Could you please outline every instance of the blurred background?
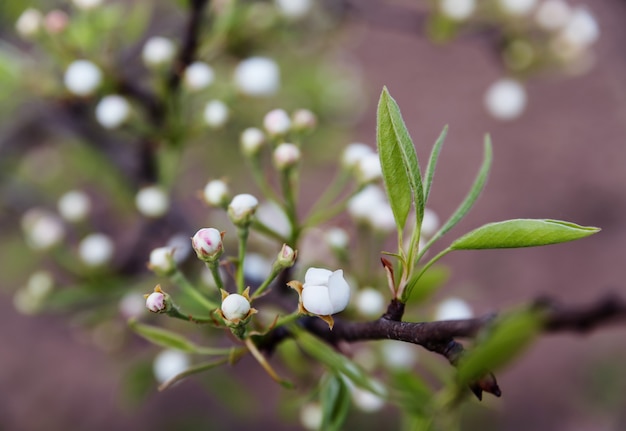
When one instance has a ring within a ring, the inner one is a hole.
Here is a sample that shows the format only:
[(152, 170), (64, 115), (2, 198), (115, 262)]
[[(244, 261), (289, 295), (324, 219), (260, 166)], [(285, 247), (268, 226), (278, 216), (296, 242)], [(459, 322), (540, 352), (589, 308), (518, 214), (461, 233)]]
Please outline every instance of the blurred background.
[[(473, 210), (451, 234), (458, 235), (484, 223), (512, 218), (555, 218), (603, 228), (601, 233), (581, 241), (535, 249), (462, 252), (445, 257), (452, 275), (435, 297), (435, 301), (454, 295), (466, 300), (477, 315), (504, 309), (547, 295), (569, 304), (583, 304), (612, 291), (626, 296), (621, 252), (626, 241), (626, 58), (624, 52), (626, 4), (616, 0), (585, 0), (601, 32), (583, 66), (567, 71), (550, 69), (517, 72), (502, 61), (504, 40), (493, 27), (468, 26), (446, 43), (425, 36), (435, 24), (427, 19), (428, 4), (397, 0), (316, 4), (331, 17), (316, 26), (297, 21), (276, 31), (278, 41), (269, 39), (255, 48), (278, 57), (281, 47), (288, 46), (296, 64), (280, 59), (283, 86), (297, 96), (285, 95), (281, 108), (311, 108), (328, 128), (313, 134), (309, 143), (328, 150), (315, 156), (303, 180), (304, 191), (316, 195), (315, 178), (332, 176), (334, 169), (327, 165), (346, 144), (359, 141), (374, 147), (376, 103), (383, 86), (387, 86), (401, 108), (422, 165), (444, 124), (451, 126), (441, 156), (429, 206), (443, 219), (454, 210), (468, 189), (481, 162), (483, 135), (490, 132), (494, 145), (494, 164), (486, 189)], [(76, 131), (77, 115), (54, 112), (54, 106), (71, 105), (73, 101), (44, 87), (30, 93), (21, 87), (19, 95), (3, 98), (0, 123), (0, 196), (0, 274), (0, 430), (106, 429), (238, 429), (247, 428), (299, 429), (298, 421), (283, 408), (289, 396), (258, 371), (258, 364), (245, 358), (232, 373), (210, 372), (205, 379), (192, 378), (162, 393), (150, 386), (140, 402), (124, 393), (129, 380), (128, 350), (105, 349), (84, 326), (86, 319), (64, 308), (30, 315), (15, 310), (14, 295), (37, 267), (51, 267), (48, 259), (32, 253), (24, 243), (19, 217), (34, 204), (52, 207), (63, 191), (82, 186), (93, 195), (117, 192), (119, 186), (109, 178), (92, 177), (94, 161), (81, 165), (89, 156), (66, 143), (89, 140), (90, 132)], [(517, 362), (497, 375), (504, 396), (468, 402), (463, 429), (524, 430), (617, 430), (626, 428), (626, 327), (616, 325), (589, 333), (542, 336)], [(229, 130), (222, 129), (200, 136), (181, 160), (187, 166), (173, 187), (175, 199), (191, 226), (179, 226), (175, 215), (158, 239), (177, 233), (172, 224), (188, 237), (207, 220), (208, 209), (196, 196), (208, 179), (226, 175), (222, 163), (241, 169), (235, 159), (237, 135), (244, 127), (261, 124), (262, 113), (281, 101), (241, 102), (233, 107), (238, 114), (251, 107)], [(496, 118), (485, 104), (486, 93), (494, 82), (511, 75), (521, 78), (525, 94), (524, 108), (510, 119)], [(13, 24), (25, 6), (0, 5), (2, 46), (37, 70), (46, 57), (16, 35)], [(124, 228), (135, 234), (129, 205), (106, 194), (94, 203), (101, 229), (113, 231), (118, 244), (124, 245)], [(185, 19), (184, 11), (156, 1), (146, 33), (180, 37)], [(353, 419), (353, 425), (378, 429), (389, 424), (394, 411), (390, 408)], [(304, 79), (310, 64), (321, 64), (333, 72), (312, 84)], [(351, 102), (334, 109), (325, 98), (331, 93), (349, 94)], [(123, 59), (137, 57), (140, 47), (126, 50), (118, 65), (124, 69)], [(66, 3), (41, 2), (36, 7), (70, 9)], [(215, 160), (216, 142), (234, 143)], [(131, 62), (120, 74), (131, 77), (140, 67)], [(130, 345), (131, 354), (141, 356), (147, 345)], [(121, 218), (106, 219), (111, 205), (120, 210)], [(129, 138), (124, 130), (114, 137), (112, 146)], [(241, 191), (249, 178), (230, 179)], [(117, 160), (133, 164), (125, 149)], [(146, 290), (154, 278), (140, 282)], [(148, 261), (145, 255), (135, 257), (138, 262)], [(59, 77), (61, 68), (52, 66)]]

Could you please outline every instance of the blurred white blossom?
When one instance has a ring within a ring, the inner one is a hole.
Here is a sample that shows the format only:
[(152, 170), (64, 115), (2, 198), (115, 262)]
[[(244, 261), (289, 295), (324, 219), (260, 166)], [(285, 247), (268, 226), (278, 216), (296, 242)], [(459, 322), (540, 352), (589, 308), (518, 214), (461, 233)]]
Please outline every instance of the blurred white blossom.
[(280, 86), (280, 71), (276, 62), (270, 58), (262, 57), (251, 57), (240, 62), (235, 70), (234, 77), (235, 83), (237, 87), (242, 93), (252, 96), (270, 96), (276, 93)]
[(485, 106), (488, 112), (495, 118), (501, 120), (511, 120), (520, 116), (523, 112), (527, 103), (527, 97), (525, 88), (519, 82), (512, 79), (504, 78), (492, 84), (486, 91), (484, 99)]
[(129, 102), (123, 97), (119, 95), (107, 95), (101, 99), (96, 108), (95, 114), (97, 120), (104, 128), (111, 129), (119, 127), (128, 119), (131, 110)]
[(76, 60), (70, 64), (65, 71), (64, 80), (66, 88), (72, 93), (79, 96), (87, 96), (93, 94), (100, 85), (102, 81), (102, 73), (99, 67), (92, 62), (87, 60)]
[(177, 350), (170, 349), (160, 352), (155, 358), (153, 364), (153, 372), (157, 381), (162, 384), (189, 368), (191, 362), (187, 354)]
[(91, 233), (80, 241), (78, 249), (78, 253), (80, 258), (87, 266), (94, 267), (102, 266), (108, 263), (113, 257), (115, 249), (114, 244), (110, 237), (101, 233)]

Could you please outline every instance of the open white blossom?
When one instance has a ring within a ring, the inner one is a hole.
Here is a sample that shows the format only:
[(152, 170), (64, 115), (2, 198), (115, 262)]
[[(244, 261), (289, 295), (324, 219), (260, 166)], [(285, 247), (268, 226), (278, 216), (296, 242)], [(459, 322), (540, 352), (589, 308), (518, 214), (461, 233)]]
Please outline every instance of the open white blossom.
[(447, 17), (453, 20), (458, 21), (462, 21), (468, 19), (473, 13), (476, 7), (476, 0), (440, 0), (440, 9), (442, 14)]
[(123, 97), (119, 95), (107, 95), (101, 99), (96, 108), (95, 115), (97, 120), (104, 128), (111, 129), (119, 127), (128, 119), (131, 110), (129, 102)]
[(164, 383), (187, 369), (188, 369), (191, 363), (189, 357), (186, 353), (177, 350), (169, 349), (163, 351), (156, 356), (153, 363), (153, 372), (157, 381), (160, 383)]
[(323, 316), (331, 315), (342, 311), (347, 307), (350, 297), (350, 287), (344, 278), (342, 270), (337, 270), (333, 272), (329, 270), (320, 268), (309, 268), (305, 275), (305, 281), (301, 295), (304, 308), (310, 313)]
[(101, 233), (94, 233), (85, 237), (79, 244), (78, 253), (80, 258), (87, 266), (94, 267), (105, 265), (107, 263), (113, 258), (115, 248), (114, 244), (110, 237)]
[(100, 85), (102, 81), (102, 73), (99, 67), (92, 62), (87, 60), (76, 60), (67, 67), (64, 77), (64, 83), (67, 89), (72, 93), (79, 96), (87, 96), (93, 94)]
[(270, 58), (262, 57), (251, 57), (240, 62), (236, 68), (234, 74), (234, 78), (236, 86), (242, 93), (252, 96), (270, 96), (276, 93), (280, 86), (280, 71), (276, 62)]
[(520, 116), (523, 112), (526, 106), (527, 100), (526, 90), (519, 82), (512, 79), (505, 78), (497, 81), (490, 86), (485, 94), (484, 101), (486, 109), (494, 118), (502, 120), (512, 120)]

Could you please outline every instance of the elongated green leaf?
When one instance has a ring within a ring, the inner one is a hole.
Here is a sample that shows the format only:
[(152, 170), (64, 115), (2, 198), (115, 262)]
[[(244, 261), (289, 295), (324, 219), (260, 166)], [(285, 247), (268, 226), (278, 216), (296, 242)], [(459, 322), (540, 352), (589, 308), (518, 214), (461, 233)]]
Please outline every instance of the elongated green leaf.
[(464, 386), (491, 371), (495, 371), (507, 364), (520, 354), (530, 344), (540, 331), (542, 324), (541, 316), (537, 311), (525, 310), (505, 316), (484, 334), (482, 334), (474, 347), (466, 352), (458, 366), (458, 378), (460, 385)]
[(443, 129), (440, 135), (432, 148), (427, 167), (424, 179), (424, 203), (426, 204), (429, 196), (434, 174), (441, 149), (446, 137), (448, 129), (447, 124)]
[(322, 382), (320, 389), (320, 398), (322, 406), (323, 417), (321, 429), (331, 431), (341, 431), (349, 410), (351, 399), (349, 388), (341, 377), (334, 374), (329, 374)]
[(453, 242), (450, 248), (456, 250), (484, 249), (529, 247), (560, 243), (583, 238), (598, 232), (600, 228), (580, 226), (573, 223), (555, 220), (543, 219), (513, 219), (484, 225), (470, 232)]
[(415, 204), (417, 217), (420, 222), (423, 218), (424, 202), (421, 174), (416, 153), (411, 139), (403, 120), (398, 105), (384, 87), (379, 101), (377, 115), (377, 144), (382, 170), (385, 187), (399, 231), (403, 229), (412, 205)]
[(375, 394), (384, 397), (386, 395), (380, 386), (368, 376), (366, 372), (348, 358), (334, 350), (333, 348), (318, 338), (294, 325), (292, 325), (288, 328), (294, 333), (297, 344), (308, 354), (325, 365), (332, 371), (340, 374), (351, 380), (354, 384)]
[(171, 331), (161, 328), (139, 323), (135, 319), (131, 319), (128, 323), (130, 328), (139, 335), (151, 342), (162, 347), (176, 349), (184, 352), (193, 353), (197, 351), (198, 347), (193, 343), (182, 336)]
[(391, 382), (393, 393), (393, 397), (404, 411), (414, 415), (423, 416), (432, 416), (432, 403), (434, 399), (434, 393), (424, 381), (417, 374), (412, 371), (398, 371), (391, 374)]
[(490, 137), (486, 134), (484, 144), (484, 151), (483, 162), (476, 178), (467, 196), (458, 208), (437, 233), (435, 236), (438, 238), (442, 236), (455, 226), (468, 212), (472, 207), (484, 188), (490, 170), (492, 159), (492, 146)]

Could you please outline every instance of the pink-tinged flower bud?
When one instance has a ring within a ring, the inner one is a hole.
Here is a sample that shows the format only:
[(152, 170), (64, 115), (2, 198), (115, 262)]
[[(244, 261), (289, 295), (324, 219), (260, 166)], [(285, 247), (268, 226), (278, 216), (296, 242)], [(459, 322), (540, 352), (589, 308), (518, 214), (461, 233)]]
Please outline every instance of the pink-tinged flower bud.
[(295, 111), (292, 115), (292, 126), (294, 130), (302, 131), (307, 130), (311, 130), (315, 128), (317, 124), (317, 119), (315, 115), (310, 110), (304, 109), (300, 109)]
[(148, 217), (157, 218), (163, 216), (169, 208), (169, 197), (163, 189), (157, 186), (150, 186), (140, 189), (136, 196), (135, 203), (137, 208), (141, 214)]
[(342, 270), (337, 270), (333, 272), (329, 270), (320, 268), (309, 268), (305, 275), (305, 281), (301, 294), (302, 304), (306, 310), (310, 313), (322, 316), (328, 316), (342, 311), (347, 307), (350, 297), (350, 287), (344, 278)]
[(203, 194), (204, 199), (209, 205), (217, 207), (226, 207), (230, 200), (230, 193), (227, 185), (224, 181), (220, 180), (212, 180), (207, 183), (204, 189)]
[(278, 267), (282, 269), (292, 267), (295, 263), (297, 256), (297, 251), (292, 248), (286, 244), (283, 244), (282, 248), (277, 257), (275, 264)]
[(56, 9), (58, 10), (53, 10), (46, 14), (44, 21), (44, 26), (49, 34), (58, 34), (64, 31), (68, 24), (69, 20), (68, 15), (64, 11)]
[(87, 60), (76, 60), (67, 67), (64, 77), (64, 82), (67, 89), (73, 94), (79, 96), (87, 96), (93, 94), (101, 84), (102, 80), (102, 73), (99, 67), (92, 62)]
[(201, 228), (192, 238), (192, 245), (199, 259), (206, 262), (212, 262), (218, 259), (223, 252), (222, 234), (216, 228)]
[(279, 170), (283, 170), (294, 166), (300, 161), (301, 155), (300, 149), (294, 144), (288, 143), (282, 143), (275, 148), (273, 155), (273, 159), (276, 166)]
[(164, 311), (166, 307), (165, 300), (165, 295), (160, 292), (152, 292), (146, 299), (146, 307), (151, 311), (157, 313)]
[(243, 227), (248, 225), (252, 220), (258, 206), (258, 200), (253, 195), (247, 194), (239, 194), (234, 197), (228, 207), (228, 214), (232, 222), (237, 226)]
[(150, 259), (148, 267), (158, 275), (166, 276), (172, 274), (176, 269), (176, 263), (173, 256), (174, 252), (173, 248), (169, 247), (158, 247), (160, 248), (153, 249), (150, 254)]
[(191, 91), (199, 91), (209, 86), (213, 83), (215, 76), (213, 69), (206, 63), (197, 61), (190, 64), (185, 70), (183, 80), (187, 88)]
[(269, 112), (265, 115), (263, 123), (266, 130), (271, 136), (278, 136), (286, 134), (289, 130), (291, 126), (291, 121), (288, 115), (284, 110), (280, 109), (276, 109)]
[(264, 132), (257, 128), (251, 127), (244, 130), (241, 135), (240, 140), (241, 149), (244, 155), (249, 156), (253, 156), (259, 153), (260, 150), (265, 142), (265, 137)]
[(221, 307), (222, 312), (225, 318), (231, 322), (236, 323), (241, 320), (247, 317), (251, 309), (250, 303), (248, 299), (243, 296), (239, 294), (230, 294), (223, 299)]

